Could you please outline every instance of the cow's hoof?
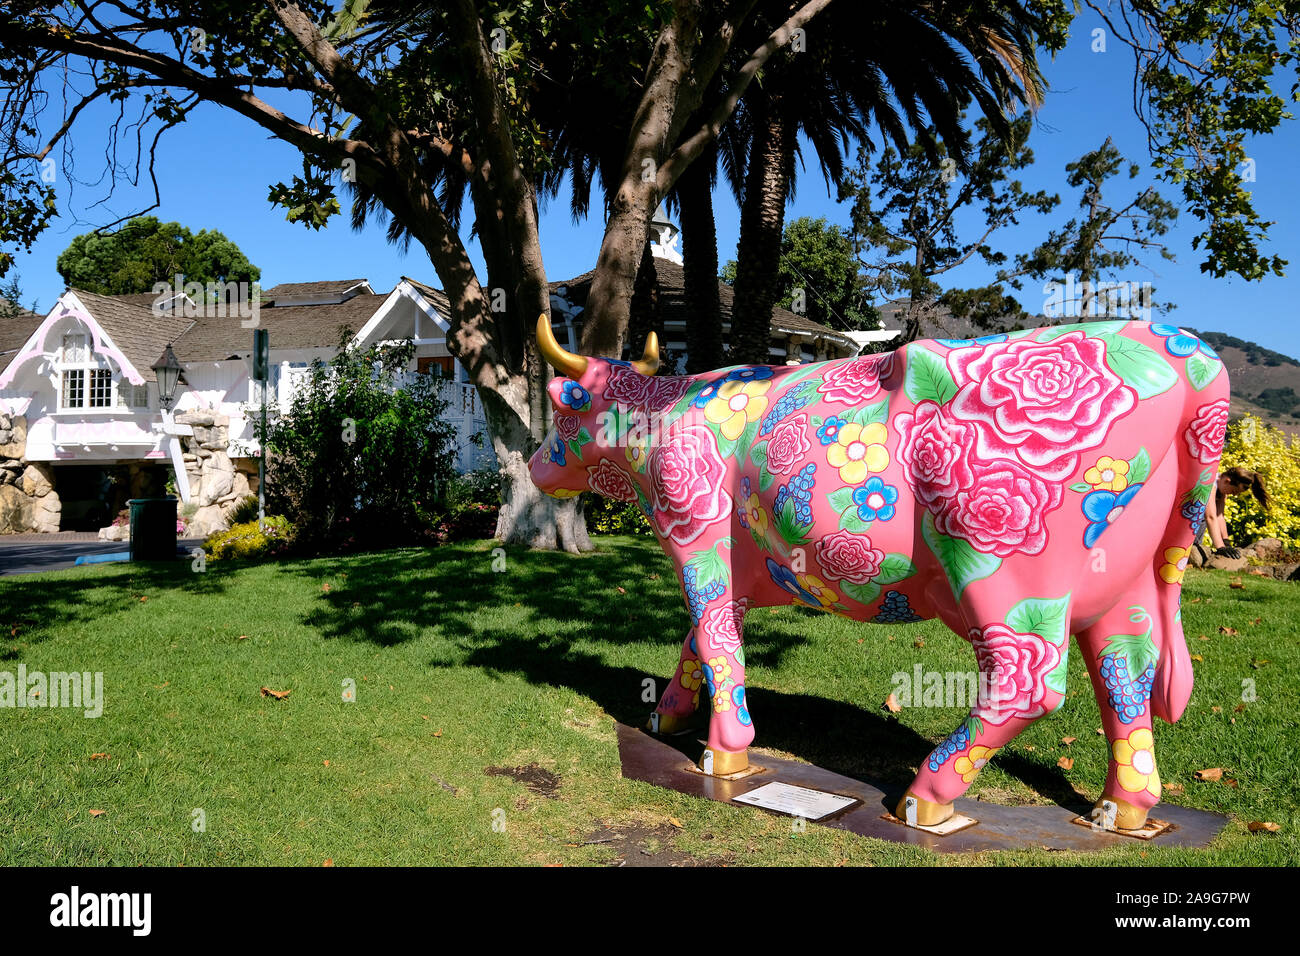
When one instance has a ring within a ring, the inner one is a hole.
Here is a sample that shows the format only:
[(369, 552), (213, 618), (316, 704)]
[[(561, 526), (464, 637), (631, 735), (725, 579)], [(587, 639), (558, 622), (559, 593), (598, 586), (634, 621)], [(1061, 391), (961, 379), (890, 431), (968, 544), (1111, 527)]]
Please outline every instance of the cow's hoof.
[[(937, 826), (950, 818), (954, 812), (954, 807), (953, 803), (939, 804), (921, 798), (908, 791), (900, 801), (895, 810), (895, 815), (906, 823), (922, 826)], [(908, 820), (908, 799), (915, 800), (915, 820)]]
[(706, 748), (701, 756), (698, 766), (704, 773), (716, 776), (725, 776), (746, 770), (749, 766), (748, 762), (747, 751), (731, 752), (713, 748)]
[(1119, 830), (1140, 830), (1145, 826), (1149, 811), (1133, 805), (1122, 799), (1110, 796), (1104, 796), (1094, 805), (1093, 820), (1099, 824), (1105, 824), (1108, 811), (1106, 804), (1110, 804), (1114, 806), (1113, 828)]
[(681, 715), (652, 713), (644, 728), (653, 734), (672, 735), (685, 732), (700, 726), (696, 713)]

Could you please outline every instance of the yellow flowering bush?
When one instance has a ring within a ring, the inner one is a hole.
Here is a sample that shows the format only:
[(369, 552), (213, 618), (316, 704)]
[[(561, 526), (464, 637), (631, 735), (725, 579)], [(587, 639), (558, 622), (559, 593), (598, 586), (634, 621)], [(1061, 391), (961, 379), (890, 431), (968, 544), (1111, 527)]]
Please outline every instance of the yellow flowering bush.
[(1300, 550), (1300, 436), (1292, 436), (1248, 413), (1240, 419), (1229, 424), (1220, 472), (1239, 466), (1259, 472), (1271, 499), (1271, 510), (1266, 513), (1250, 492), (1227, 498), (1224, 515), (1232, 543), (1243, 546), (1264, 537), (1276, 537), (1287, 543), (1289, 547)]
[(257, 520), (234, 525), (230, 529), (212, 534), (204, 541), (203, 549), (210, 561), (259, 558), (271, 555), (285, 549), (289, 538), (290, 525), (286, 518), (279, 516), (268, 516), (265, 520), (266, 530), (260, 529)]

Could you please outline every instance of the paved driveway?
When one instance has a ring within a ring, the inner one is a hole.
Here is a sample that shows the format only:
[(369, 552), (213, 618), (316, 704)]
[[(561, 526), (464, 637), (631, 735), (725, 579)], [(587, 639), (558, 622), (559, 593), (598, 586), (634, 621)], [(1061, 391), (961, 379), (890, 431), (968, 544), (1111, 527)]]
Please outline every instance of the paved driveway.
[[(75, 566), (76, 558), (83, 555), (102, 554), (129, 551), (129, 542), (102, 542), (95, 533), (61, 532), (52, 534), (0, 535), (0, 576), (58, 570)], [(178, 542), (178, 555), (188, 555), (190, 548), (199, 546), (202, 539), (188, 539)]]

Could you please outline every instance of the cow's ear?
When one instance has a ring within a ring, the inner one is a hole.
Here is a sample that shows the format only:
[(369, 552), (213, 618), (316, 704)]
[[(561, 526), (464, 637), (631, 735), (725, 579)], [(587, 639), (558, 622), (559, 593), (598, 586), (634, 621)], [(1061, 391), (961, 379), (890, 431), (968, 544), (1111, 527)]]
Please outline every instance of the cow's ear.
[(548, 394), (553, 404), (557, 408), (562, 407), (562, 398), (564, 382), (569, 380), (562, 376), (557, 376), (551, 380), (547, 388)]

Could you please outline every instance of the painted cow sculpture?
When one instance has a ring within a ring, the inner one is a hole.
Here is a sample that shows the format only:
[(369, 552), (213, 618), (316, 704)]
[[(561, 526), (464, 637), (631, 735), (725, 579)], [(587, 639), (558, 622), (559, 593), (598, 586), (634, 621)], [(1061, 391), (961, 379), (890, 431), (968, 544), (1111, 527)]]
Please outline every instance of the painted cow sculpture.
[(746, 697), (742, 621), (753, 608), (797, 603), (859, 620), (893, 624), (937, 617), (972, 645), (980, 674), (978, 701), (962, 724), (929, 754), (898, 808), (920, 826), (939, 824), (996, 750), (1064, 701), (1069, 635), (1074, 634), (1093, 681), (1110, 747), (1109, 771), (1099, 806), (1117, 829), (1140, 829), (1161, 792), (1153, 749), (1152, 716), (1177, 721), (1191, 696), (1192, 671), (1180, 620), (1181, 578), (1215, 481), (1229, 409), (1227, 372), (1210, 347), (1177, 327), (1136, 321), (1101, 321), (964, 340), (913, 341), (891, 353), (798, 366), (744, 366), (691, 376), (657, 376), (657, 345), (652, 336), (643, 359), (632, 363), (571, 355), (558, 346), (545, 318), (538, 323), (539, 345), (560, 376), (550, 383), (555, 430), (529, 463), (534, 483), (553, 496), (592, 491), (640, 506), (679, 573), (691, 620), (676, 672), (648, 725), (661, 734), (687, 730), (703, 694), (711, 705), (703, 771), (722, 775), (744, 769), (754, 729)]

